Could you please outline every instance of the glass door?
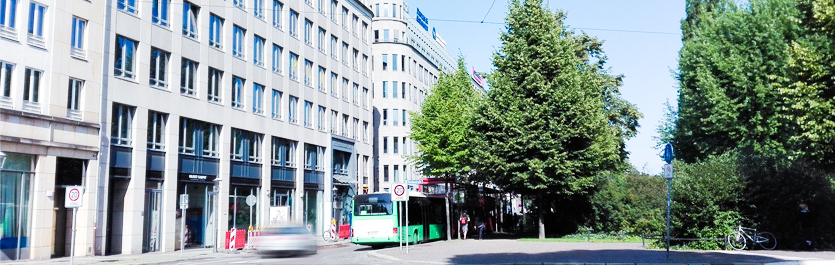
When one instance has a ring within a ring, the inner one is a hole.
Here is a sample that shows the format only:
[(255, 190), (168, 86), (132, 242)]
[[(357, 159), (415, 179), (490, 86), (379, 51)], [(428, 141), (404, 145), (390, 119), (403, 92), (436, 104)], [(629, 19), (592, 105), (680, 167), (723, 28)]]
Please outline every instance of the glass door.
[(207, 205), (204, 209), (204, 215), (206, 218), (204, 221), (205, 226), (204, 233), (203, 247), (213, 247), (216, 243), (216, 237), (217, 233), (216, 226), (216, 219), (215, 212), (217, 204), (217, 192), (212, 191), (207, 193), (206, 198)]
[(161, 218), (162, 190), (156, 189), (146, 190), (146, 206), (144, 219), (144, 229), (146, 232), (143, 236), (143, 252), (154, 252), (160, 250), (160, 240)]

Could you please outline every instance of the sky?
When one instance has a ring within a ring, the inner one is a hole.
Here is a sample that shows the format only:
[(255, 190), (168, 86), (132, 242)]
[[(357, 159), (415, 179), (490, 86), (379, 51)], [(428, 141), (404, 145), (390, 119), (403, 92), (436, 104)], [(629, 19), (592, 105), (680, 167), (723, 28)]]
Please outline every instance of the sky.
[[(674, 73), (677, 69), (678, 52), (681, 48), (680, 20), (685, 16), (684, 0), (645, 0), (635, 1), (613, 0), (545, 0), (552, 10), (561, 9), (567, 12), (566, 24), (578, 32), (583, 31), (604, 41), (603, 48), (609, 59), (607, 65), (612, 74), (624, 74), (624, 83), (620, 90), (624, 98), (635, 105), (644, 116), (639, 122), (640, 126), (638, 135), (626, 142), (630, 163), (642, 173), (659, 174), (664, 163), (660, 157), (661, 150), (656, 149), (653, 137), (658, 135), (656, 130), (664, 116), (664, 103), (669, 101), (674, 107), (677, 103), (678, 91)], [(455, 58), (460, 53), (464, 55), (469, 69), (473, 67), (480, 72), (489, 72), (493, 70), (491, 56), (500, 46), (499, 33), (505, 30), (503, 22), (507, 12), (508, 0), (406, 0), (411, 11), (418, 7), (429, 22), (430, 28), (435, 27), (437, 32), (447, 43), (446, 49)]]

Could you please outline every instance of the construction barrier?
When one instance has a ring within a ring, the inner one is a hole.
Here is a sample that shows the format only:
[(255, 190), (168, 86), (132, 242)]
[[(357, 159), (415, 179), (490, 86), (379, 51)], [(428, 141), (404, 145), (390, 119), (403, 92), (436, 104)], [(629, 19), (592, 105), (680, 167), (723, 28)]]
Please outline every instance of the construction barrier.
[(260, 227), (254, 230), (251, 226), (248, 231), (246, 241), (246, 245), (243, 249), (255, 249), (256, 247), (257, 237), (260, 236)]
[(340, 225), (339, 228), (338, 234), (340, 239), (346, 239), (350, 237), (350, 230), (351, 232), (350, 224), (342, 224), (344, 225)]
[(238, 230), (234, 228), (226, 232), (226, 240), (225, 249), (240, 249), (245, 247), (246, 241), (246, 232), (248, 231), (242, 230)]

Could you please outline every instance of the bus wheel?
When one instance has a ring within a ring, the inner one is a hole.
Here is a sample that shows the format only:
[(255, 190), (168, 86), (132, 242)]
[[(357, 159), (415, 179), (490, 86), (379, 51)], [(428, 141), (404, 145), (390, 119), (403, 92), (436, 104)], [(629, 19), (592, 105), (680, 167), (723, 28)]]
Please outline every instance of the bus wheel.
[(371, 245), (371, 248), (374, 249), (381, 249), (385, 246), (383, 245)]

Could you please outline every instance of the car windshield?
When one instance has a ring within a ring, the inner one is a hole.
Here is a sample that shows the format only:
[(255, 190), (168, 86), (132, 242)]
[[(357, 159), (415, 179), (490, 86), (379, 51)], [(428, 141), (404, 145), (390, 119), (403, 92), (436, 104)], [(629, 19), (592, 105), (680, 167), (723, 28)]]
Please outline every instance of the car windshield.
[(390, 194), (375, 194), (373, 195), (361, 195), (355, 197), (354, 206), (354, 216), (380, 215), (391, 215), (393, 206), (390, 200)]

